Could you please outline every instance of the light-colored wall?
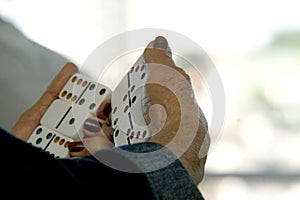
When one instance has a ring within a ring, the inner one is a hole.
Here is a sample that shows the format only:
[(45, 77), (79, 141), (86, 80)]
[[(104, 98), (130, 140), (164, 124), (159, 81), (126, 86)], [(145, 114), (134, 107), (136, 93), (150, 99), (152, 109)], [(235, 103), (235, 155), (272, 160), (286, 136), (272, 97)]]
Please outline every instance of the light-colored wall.
[(67, 59), (60, 55), (28, 39), (17, 29), (11, 24), (4, 20), (0, 19), (0, 89), (1, 93), (0, 98), (0, 126), (8, 131), (20, 115), (36, 101), (45, 90), (52, 79), (60, 69), (67, 61)]

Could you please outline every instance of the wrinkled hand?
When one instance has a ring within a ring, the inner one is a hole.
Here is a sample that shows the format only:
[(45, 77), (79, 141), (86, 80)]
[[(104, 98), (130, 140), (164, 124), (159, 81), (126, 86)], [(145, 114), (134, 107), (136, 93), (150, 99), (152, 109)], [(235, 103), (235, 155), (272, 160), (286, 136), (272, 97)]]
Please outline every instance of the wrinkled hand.
[[(30, 108), (22, 114), (12, 128), (11, 133), (20, 138), (26, 141), (37, 126), (40, 124), (40, 120), (48, 108), (54, 100), (58, 98), (59, 93), (64, 86), (68, 80), (73, 74), (78, 72), (78, 68), (72, 63), (67, 63), (55, 77), (50, 84), (47, 89), (37, 102)], [(81, 141), (77, 141), (70, 143), (69, 148), (71, 156), (85, 156), (97, 150), (114, 147), (113, 146), (111, 135), (112, 130), (111, 126), (107, 123), (106, 119), (110, 112), (110, 101), (104, 101), (99, 107), (98, 118), (90, 118), (85, 121), (83, 131), (84, 137)], [(91, 147), (90, 149), (86, 149), (85, 146)]]
[(42, 117), (48, 108), (54, 100), (58, 98), (58, 94), (68, 80), (74, 73), (78, 72), (78, 68), (72, 63), (67, 63), (56, 76), (48, 87), (47, 89), (37, 102), (30, 108), (22, 114), (12, 128), (11, 133), (24, 140), (27, 140), (36, 127), (38, 126)]
[[(149, 73), (142, 100), (143, 109), (143, 113), (152, 136), (148, 141), (158, 143), (166, 146), (177, 155), (197, 185), (202, 180), (204, 173), (204, 169), (208, 148), (210, 144), (206, 119), (196, 101), (190, 79), (189, 75), (182, 69), (177, 66), (172, 58), (172, 54), (167, 41), (164, 37), (159, 36), (154, 41), (150, 42), (143, 53), (144, 59), (148, 65), (149, 69)], [(69, 148), (71, 156), (78, 157), (89, 155), (100, 149), (110, 148), (114, 147), (112, 135), (114, 131), (111, 126), (111, 102), (108, 100), (101, 104), (97, 118), (90, 118), (84, 122), (83, 132), (85, 136), (81, 141), (77, 141), (70, 143)], [(67, 63), (53, 80), (46, 91), (33, 107), (24, 112), (13, 127), (11, 132), (22, 139), (27, 140), (32, 132), (39, 124), (40, 119), (53, 101), (57, 98), (60, 91), (68, 80), (74, 73), (78, 72), (78, 68), (73, 63)]]
[(144, 51), (144, 58), (149, 68), (149, 73), (142, 100), (143, 110), (144, 116), (148, 125), (151, 136), (150, 141), (159, 143), (167, 147), (177, 155), (197, 185), (203, 179), (205, 162), (210, 141), (209, 142), (208, 128), (205, 116), (196, 101), (190, 77), (185, 71), (177, 66), (173, 60), (171, 51), (167, 41), (164, 37), (160, 36), (150, 43)]

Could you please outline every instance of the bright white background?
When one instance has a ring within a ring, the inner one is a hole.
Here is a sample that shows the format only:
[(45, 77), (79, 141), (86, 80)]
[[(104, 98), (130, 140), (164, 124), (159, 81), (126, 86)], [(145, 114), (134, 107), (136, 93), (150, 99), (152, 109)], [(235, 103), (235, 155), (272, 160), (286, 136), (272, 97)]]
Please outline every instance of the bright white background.
[[(300, 143), (300, 128), (299, 124), (300, 114), (300, 95), (298, 87), (300, 83), (300, 17), (298, 1), (286, 0), (272, 1), (266, 0), (242, 1), (234, 0), (222, 1), (212, 0), (208, 1), (194, 0), (177, 1), (173, 0), (154, 0), (150, 1), (136, 0), (109, 1), (85, 0), (1, 0), (0, 5), (0, 13), (2, 17), (11, 22), (27, 36), (38, 43), (66, 57), (79, 65), (83, 63), (89, 54), (100, 44), (111, 37), (122, 32), (140, 28), (161, 28), (176, 31), (192, 39), (205, 49), (214, 62), (219, 71), (225, 88), (226, 100), (226, 119), (219, 139), (208, 156), (205, 178), (199, 187), (204, 195), (208, 200), (231, 199), (265, 199), (279, 200), (298, 199), (300, 194), (300, 161), (299, 157)], [(210, 110), (203, 105), (203, 110), (210, 117)]]

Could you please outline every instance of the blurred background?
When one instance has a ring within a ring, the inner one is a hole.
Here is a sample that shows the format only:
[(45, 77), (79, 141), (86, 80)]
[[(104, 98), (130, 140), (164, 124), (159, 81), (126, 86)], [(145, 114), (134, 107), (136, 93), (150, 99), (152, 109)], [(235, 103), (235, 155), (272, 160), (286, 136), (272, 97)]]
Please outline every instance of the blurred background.
[[(140, 28), (159, 28), (173, 30), (188, 37), (200, 45), (214, 62), (222, 80), (226, 97), (226, 113), (221, 133), (209, 152), (206, 168), (206, 175), (199, 188), (207, 200), (243, 199), (282, 200), (299, 199), (300, 192), (300, 121), (300, 22), (299, 1), (285, 0), (272, 1), (264, 0), (240, 1), (236, 0), (220, 1), (214, 0), (206, 1), (196, 0), (174, 1), (108, 0), (0, 0), (0, 55), (1, 65), (0, 86), (2, 94), (0, 98), (0, 123), (3, 128), (9, 129), (21, 113), (35, 102), (61, 67), (69, 60), (80, 66), (94, 49), (109, 38), (120, 33)], [(204, 101), (199, 103), (207, 117), (211, 116), (210, 109)]]

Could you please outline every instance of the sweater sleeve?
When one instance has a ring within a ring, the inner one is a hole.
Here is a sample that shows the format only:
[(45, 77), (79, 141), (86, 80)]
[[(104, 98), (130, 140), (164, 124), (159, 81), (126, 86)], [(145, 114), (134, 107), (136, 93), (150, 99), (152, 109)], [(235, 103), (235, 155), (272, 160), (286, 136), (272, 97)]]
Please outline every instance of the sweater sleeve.
[(121, 155), (122, 159), (126, 158), (135, 164), (135, 168), (131, 166), (122, 164), (123, 162), (117, 159), (111, 159), (115, 156), (109, 156), (107, 157), (103, 155), (103, 151), (95, 155), (96, 158), (116, 169), (121, 171), (125, 171), (131, 173), (140, 173), (145, 174), (148, 183), (155, 198), (156, 199), (170, 199), (174, 200), (199, 199), (204, 199), (201, 193), (180, 161), (169, 149), (159, 144), (151, 142), (144, 142), (131, 145), (127, 145), (112, 149), (107, 151), (112, 152), (116, 155)]
[[(22, 193), (22, 198), (31, 197), (35, 194), (46, 194), (48, 198), (54, 198), (66, 196), (68, 198), (77, 198), (82, 195), (85, 199), (99, 197), (99, 199), (170, 199), (174, 200), (181, 199), (203, 199), (201, 194), (183, 166), (173, 153), (166, 148), (156, 143), (142, 143), (104, 150), (101, 150), (92, 155), (81, 158), (55, 158), (48, 153), (18, 138), (6, 131), (0, 128), (0, 151), (2, 152), (0, 168), (0, 173), (2, 184), (2, 196), (6, 193), (11, 197), (19, 197), (19, 192), (11, 192), (12, 190), (17, 191), (21, 189), (29, 192)], [(59, 197), (57, 191), (60, 193)]]

